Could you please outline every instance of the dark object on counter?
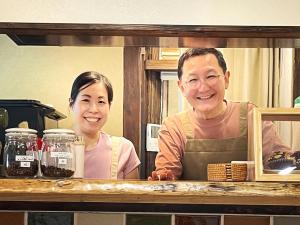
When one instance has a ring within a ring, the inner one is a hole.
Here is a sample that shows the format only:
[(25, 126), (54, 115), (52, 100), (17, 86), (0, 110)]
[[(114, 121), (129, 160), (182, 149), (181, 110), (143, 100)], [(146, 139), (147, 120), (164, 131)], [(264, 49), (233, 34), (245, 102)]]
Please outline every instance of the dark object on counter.
[(290, 156), (294, 158), (295, 162), (296, 170), (300, 170), (300, 151), (296, 151)]
[(295, 165), (295, 160), (289, 153), (285, 152), (276, 151), (269, 157), (268, 162), (268, 166), (271, 168), (269, 169), (281, 170)]
[[(0, 108), (0, 132), (5, 130), (7, 128), (8, 124), (8, 113), (6, 109), (4, 108)], [(3, 144), (1, 140), (0, 141), (0, 154), (1, 156), (2, 148), (4, 148), (4, 142)], [(0, 174), (2, 173), (2, 169), (0, 166)], [(1, 158), (2, 160), (2, 157)]]
[(3, 149), (5, 142), (5, 128), (9, 128), (18, 127), (21, 122), (27, 122), (29, 128), (37, 130), (37, 134), (40, 139), (43, 135), (43, 130), (45, 130), (45, 117), (55, 120), (60, 120), (66, 118), (66, 116), (58, 111), (54, 108), (50, 106), (42, 104), (40, 101), (34, 100), (29, 100), (23, 99), (25, 100), (9, 99), (2, 99), (0, 102), (0, 107), (2, 112), (6, 111), (8, 120), (5, 123), (6, 127), (2, 129), (0, 124), (0, 140), (2, 144), (2, 149), (0, 159), (0, 164), (2, 164), (3, 154)]
[(8, 124), (8, 111), (4, 108), (0, 108), (0, 130), (5, 130), (7, 128)]
[(68, 169), (60, 168), (52, 166), (49, 166), (41, 165), (41, 170), (43, 174), (43, 176), (51, 178), (67, 178), (73, 176), (73, 175), (75, 171), (70, 170)]
[(5, 129), (6, 132), (5, 136), (6, 138), (3, 157), (4, 166), (3, 170), (6, 177), (27, 178), (33, 178), (37, 175), (38, 171), (37, 146), (37, 134), (36, 136), (37, 131), (32, 129), (17, 128)]

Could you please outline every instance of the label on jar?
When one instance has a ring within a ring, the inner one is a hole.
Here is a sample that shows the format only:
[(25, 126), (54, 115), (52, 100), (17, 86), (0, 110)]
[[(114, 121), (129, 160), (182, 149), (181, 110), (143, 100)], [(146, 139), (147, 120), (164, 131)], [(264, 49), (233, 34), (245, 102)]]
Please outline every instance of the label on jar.
[(33, 161), (34, 161), (34, 156), (32, 155), (16, 155), (15, 157), (15, 161), (30, 161), (28, 162)]
[(68, 152), (51, 152), (50, 155), (50, 157), (57, 158), (72, 158), (72, 153)]
[(65, 158), (59, 158), (58, 160), (58, 164), (66, 165), (67, 163), (67, 159)]
[(20, 167), (28, 167), (29, 169), (30, 165), (30, 162), (20, 162)]

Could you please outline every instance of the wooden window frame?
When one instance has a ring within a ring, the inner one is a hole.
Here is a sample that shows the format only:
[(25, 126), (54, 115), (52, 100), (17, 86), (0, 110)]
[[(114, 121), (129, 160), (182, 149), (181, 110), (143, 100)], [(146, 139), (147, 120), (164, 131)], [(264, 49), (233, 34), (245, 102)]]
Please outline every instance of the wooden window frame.
[(253, 108), (253, 141), (250, 148), (251, 152), (254, 152), (255, 170), (255, 181), (300, 181), (300, 173), (294, 174), (293, 173), (285, 175), (273, 174), (268, 173), (264, 173), (262, 151), (263, 153), (262, 144), (262, 120), (275, 121), (300, 121), (300, 108)]

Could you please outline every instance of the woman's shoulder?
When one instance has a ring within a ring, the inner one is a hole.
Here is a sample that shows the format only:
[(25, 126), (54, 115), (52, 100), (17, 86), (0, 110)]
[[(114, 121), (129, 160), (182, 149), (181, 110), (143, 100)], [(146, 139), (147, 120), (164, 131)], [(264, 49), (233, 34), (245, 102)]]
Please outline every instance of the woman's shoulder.
[(134, 149), (134, 146), (132, 142), (128, 139), (124, 137), (118, 137), (120, 138), (120, 142), (124, 145), (129, 147), (133, 147)]
[(113, 137), (117, 140), (119, 148), (120, 148), (120, 159), (129, 159), (133, 160), (134, 158), (134, 161), (139, 162), (139, 160), (134, 146), (132, 142), (126, 138), (124, 137)]
[(118, 145), (121, 146), (122, 149), (133, 149), (133, 150), (135, 149), (133, 143), (128, 139), (124, 137), (120, 136), (115, 136), (109, 135), (110, 138), (112, 143), (114, 142)]
[(101, 131), (101, 136), (102, 142), (107, 142), (105, 143), (110, 142), (112, 144), (113, 142), (122, 146), (134, 147), (133, 143), (128, 139), (122, 136), (111, 135), (106, 133), (106, 132)]

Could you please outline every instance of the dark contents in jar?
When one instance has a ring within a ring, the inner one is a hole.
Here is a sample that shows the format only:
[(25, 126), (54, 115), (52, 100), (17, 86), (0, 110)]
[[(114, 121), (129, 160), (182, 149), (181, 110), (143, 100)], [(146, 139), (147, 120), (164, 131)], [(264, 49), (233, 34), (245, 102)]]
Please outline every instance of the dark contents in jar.
[(42, 165), (41, 168), (43, 175), (47, 177), (54, 177), (58, 178), (65, 177), (71, 177), (74, 173), (74, 171), (72, 170), (51, 166), (48, 166)]
[(36, 175), (38, 171), (38, 161), (36, 160), (32, 161), (34, 162), (30, 162), (30, 167), (22, 167), (20, 166), (21, 162), (17, 162), (17, 161), (10, 162), (9, 166), (7, 166), (6, 170), (7, 176), (22, 177), (32, 177)]
[(9, 144), (7, 147), (4, 159), (4, 161), (8, 160), (9, 163), (14, 162), (16, 159), (16, 155), (26, 155), (27, 148), (25, 143), (19, 143), (17, 144)]

